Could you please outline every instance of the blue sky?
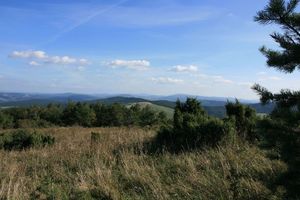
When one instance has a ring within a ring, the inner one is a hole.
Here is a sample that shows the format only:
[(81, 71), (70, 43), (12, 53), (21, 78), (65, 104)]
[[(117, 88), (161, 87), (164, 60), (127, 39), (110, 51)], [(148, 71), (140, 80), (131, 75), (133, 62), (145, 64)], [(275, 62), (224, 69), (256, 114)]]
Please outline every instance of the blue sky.
[(143, 93), (164, 95), (180, 93), (184, 93), (207, 96), (226, 96), (251, 99), (257, 99), (256, 94), (249, 88), (255, 83), (259, 83), (275, 91), (285, 88), (297, 89), (299, 73), (289, 74), (283, 74), (265, 66), (265, 59), (257, 49), (263, 45), (277, 49), (276, 44), (270, 39), (269, 34), (277, 28), (273, 26), (261, 26), (253, 21), (253, 16), (267, 4), (268, 0), (230, 0), (226, 1), (214, 0), (66, 0), (10, 0), (0, 2), (0, 91), (22, 92), (57, 93), (65, 92), (86, 93), (126, 93), (139, 94)]

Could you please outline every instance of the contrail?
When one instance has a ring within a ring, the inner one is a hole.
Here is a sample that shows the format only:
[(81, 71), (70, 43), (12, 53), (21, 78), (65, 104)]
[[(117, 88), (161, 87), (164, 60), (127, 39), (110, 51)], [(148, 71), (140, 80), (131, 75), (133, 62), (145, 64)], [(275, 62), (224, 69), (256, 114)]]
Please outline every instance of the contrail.
[(77, 28), (82, 25), (87, 23), (94, 18), (112, 9), (117, 7), (122, 4), (130, 0), (121, 0), (121, 1), (106, 8), (102, 9), (100, 9), (83, 19), (77, 23), (72, 25), (72, 26), (66, 28), (62, 31), (56, 35), (51, 39), (47, 42), (44, 44), (47, 44), (55, 41), (62, 36), (67, 33)]

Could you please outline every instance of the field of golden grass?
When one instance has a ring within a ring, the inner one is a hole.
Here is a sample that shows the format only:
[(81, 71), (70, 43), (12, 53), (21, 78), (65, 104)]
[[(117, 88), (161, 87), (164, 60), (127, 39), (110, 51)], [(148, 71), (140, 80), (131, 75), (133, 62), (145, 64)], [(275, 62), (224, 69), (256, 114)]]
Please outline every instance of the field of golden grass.
[[(87, 128), (74, 127), (70, 128), (58, 128), (40, 129), (39, 131), (55, 136), (56, 141), (54, 145), (38, 149), (30, 149), (22, 151), (8, 151), (0, 150), (0, 199), (6, 200), (25, 199), (147, 199), (221, 199), (279, 199), (284, 191), (279, 187), (270, 187), (276, 177), (287, 170), (285, 164), (279, 161), (272, 161), (266, 157), (265, 153), (257, 148), (248, 145), (224, 146), (217, 148), (178, 154), (165, 153), (152, 155), (144, 151), (143, 144), (155, 136), (155, 131), (135, 128)], [(91, 142), (91, 132), (100, 132), (100, 138), (98, 142)]]

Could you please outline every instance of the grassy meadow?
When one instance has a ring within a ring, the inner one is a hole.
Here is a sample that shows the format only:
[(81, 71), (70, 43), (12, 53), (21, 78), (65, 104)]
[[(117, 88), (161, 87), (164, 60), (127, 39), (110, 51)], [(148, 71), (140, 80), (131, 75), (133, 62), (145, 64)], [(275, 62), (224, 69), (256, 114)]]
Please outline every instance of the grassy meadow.
[[(29, 149), (21, 151), (10, 151), (0, 150), (0, 199), (6, 200), (25, 199), (147, 199), (221, 199), (279, 199), (285, 191), (280, 187), (271, 187), (277, 177), (288, 169), (284, 162), (268, 159), (264, 152), (256, 147), (241, 142), (235, 145), (223, 145), (219, 147), (176, 154), (166, 152), (158, 154), (152, 154), (145, 150), (144, 143), (150, 141), (157, 134), (154, 130), (135, 128), (90, 128), (72, 127), (70, 128), (50, 128), (37, 130), (55, 137), (55, 145), (42, 148)], [(97, 132), (100, 136), (97, 141), (91, 141), (91, 132)]]

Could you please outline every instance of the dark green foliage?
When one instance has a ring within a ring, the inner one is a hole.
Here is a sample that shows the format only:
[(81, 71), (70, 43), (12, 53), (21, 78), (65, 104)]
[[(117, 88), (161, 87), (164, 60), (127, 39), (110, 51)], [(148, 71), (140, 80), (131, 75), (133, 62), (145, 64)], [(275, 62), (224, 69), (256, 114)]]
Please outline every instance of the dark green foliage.
[[(276, 108), (271, 115), (270, 118), (264, 119), (260, 124), (260, 131), (263, 138), (263, 146), (271, 149), (276, 158), (284, 160), (289, 166), (289, 170), (287, 174), (281, 177), (279, 183), (285, 186), (287, 190), (287, 194), (286, 199), (300, 199), (300, 168), (299, 170), (300, 162), (300, 91), (293, 91), (286, 89), (282, 90), (277, 95), (270, 92), (265, 88), (257, 84), (252, 87), (260, 95), (262, 103), (272, 102), (276, 103)], [(296, 12), (299, 0), (291, 0), (287, 2), (283, 0), (270, 0), (270, 1), (266, 8), (258, 13), (255, 20), (263, 24), (275, 24), (280, 25), (284, 33), (274, 33), (270, 36), (281, 46), (281, 50), (272, 50), (262, 46), (261, 51), (267, 58), (267, 65), (275, 68), (286, 73), (291, 73), (300, 68), (300, 13)]]
[(287, 189), (288, 195), (291, 199), (295, 198), (296, 199), (300, 197), (299, 189), (300, 187), (300, 168), (299, 170), (300, 162), (300, 131), (299, 127), (295, 128), (285, 121), (279, 118), (274, 118), (272, 115), (272, 118), (267, 118), (263, 120), (259, 123), (260, 130), (260, 134), (263, 138), (262, 145), (263, 148), (266, 148), (271, 150), (270, 156), (276, 159), (280, 159), (286, 162), (289, 167), (289, 171), (283, 176), (279, 178), (278, 184), (284, 185)]
[(42, 147), (46, 145), (51, 145), (53, 144), (55, 140), (53, 137), (36, 132), (30, 132), (26, 130), (17, 130), (15, 131), (3, 133), (0, 134), (0, 149), (11, 150), (22, 150), (28, 148), (38, 147)]
[(78, 125), (82, 126), (89, 127), (93, 125), (95, 121), (95, 113), (94, 111), (89, 104), (83, 103), (79, 103), (81, 102), (76, 103), (70, 102), (64, 110), (63, 113), (63, 120), (64, 124), (69, 125)]
[(123, 123), (126, 117), (125, 114), (125, 107), (119, 104), (114, 104), (108, 107), (108, 109), (109, 115), (107, 115), (109, 122), (111, 126), (119, 126), (123, 125)]
[(188, 127), (196, 126), (201, 123), (209, 117), (201, 106), (201, 103), (196, 100), (197, 99), (187, 98), (186, 103), (182, 103), (178, 100), (176, 104), (174, 115), (174, 123), (173, 125), (175, 129), (184, 129)]
[(255, 131), (257, 116), (256, 118), (256, 113), (254, 109), (253, 109), (248, 106), (243, 105), (236, 100), (236, 103), (228, 102), (226, 106), (226, 114), (227, 112), (228, 119), (235, 123), (235, 127), (237, 132), (240, 137), (252, 142), (257, 138)]
[(300, 13), (294, 12), (300, 0), (291, 0), (286, 3), (284, 0), (270, 0), (268, 6), (263, 10), (257, 13), (255, 20), (256, 21), (263, 24), (277, 24), (281, 26), (284, 31), (284, 34), (278, 33), (273, 33), (271, 36), (280, 46), (283, 50), (281, 51), (271, 50), (264, 47), (261, 48), (262, 53), (268, 58), (267, 62), (270, 67), (274, 67), (285, 72), (289, 73), (293, 72), (296, 68), (299, 69), (300, 59), (299, 54), (300, 56)]
[(155, 148), (164, 148), (168, 150), (176, 152), (184, 150), (191, 150), (197, 148), (201, 148), (204, 146), (215, 146), (219, 144), (219, 143), (229, 131), (229, 127), (222, 120), (215, 118), (209, 117), (206, 112), (202, 108), (200, 103), (196, 99), (188, 98), (186, 102), (182, 103), (178, 101), (175, 109), (174, 118), (174, 122), (172, 127), (168, 126), (163, 127), (158, 133), (157, 137), (155, 139), (154, 144)]
[(52, 125), (51, 123), (45, 120), (41, 119), (34, 120), (32, 119), (21, 119), (19, 120), (15, 123), (15, 124), (17, 128), (37, 128), (41, 127), (45, 128), (47, 127), (51, 127)]
[[(257, 13), (255, 20), (256, 21), (262, 24), (276, 24), (280, 26), (285, 33), (274, 33), (270, 35), (281, 48), (281, 50), (272, 50), (265, 47), (261, 47), (261, 52), (268, 58), (267, 63), (269, 67), (273, 67), (277, 69), (286, 73), (291, 73), (297, 69), (300, 69), (300, 13), (296, 12), (296, 10), (299, 0), (291, 0), (287, 2), (283, 0), (270, 0), (269, 4), (267, 5), (265, 9)], [(300, 92), (298, 91), (283, 90), (277, 94), (273, 94), (267, 90), (267, 89), (256, 84), (253, 87), (261, 97), (262, 102), (265, 103), (271, 101), (277, 102), (280, 106), (294, 106), (298, 104), (300, 100)]]
[(43, 111), (41, 114), (41, 118), (53, 124), (58, 124), (56, 125), (62, 124), (63, 107), (59, 104), (49, 104)]
[(174, 116), (173, 126), (165, 126), (160, 129), (154, 142), (154, 148), (158, 148), (158, 151), (164, 149), (176, 152), (184, 150), (190, 150), (198, 148), (202, 148), (205, 146), (216, 146), (222, 143), (232, 144), (236, 142), (237, 137), (252, 142), (257, 138), (256, 125), (256, 112), (248, 106), (243, 105), (238, 102), (232, 103), (228, 102), (226, 106), (227, 116), (228, 117), (223, 120), (209, 116), (204, 110), (201, 105), (196, 99), (188, 98), (184, 104), (177, 100)]
[(55, 104), (50, 104), (45, 107), (33, 106), (29, 107), (9, 108), (0, 110), (0, 129), (15, 128), (35, 128), (57, 126), (77, 126), (90, 127), (94, 126), (99, 127), (124, 126), (159, 126), (170, 122), (169, 121), (165, 113), (156, 111), (149, 106), (142, 107), (138, 104), (135, 104), (128, 107), (120, 104), (115, 104), (107, 105), (98, 103), (94, 104), (80, 103), (69, 102), (66, 106)]
[(0, 110), (0, 129), (14, 128), (13, 127), (13, 117), (7, 114), (6, 114)]
[(150, 108), (150, 106), (147, 106), (142, 109), (141, 108), (140, 116), (140, 120), (139, 124), (142, 126), (150, 126), (156, 124), (158, 124), (159, 120), (157, 116), (157, 113)]

